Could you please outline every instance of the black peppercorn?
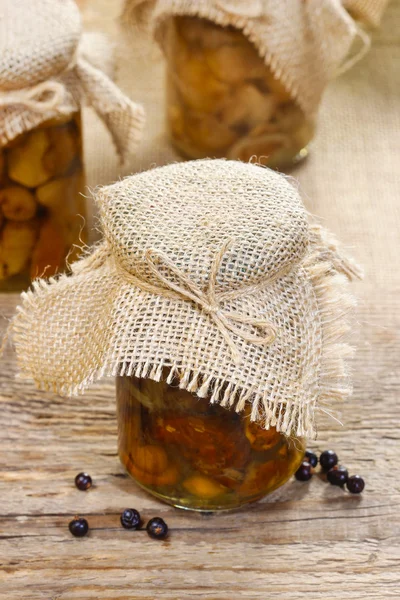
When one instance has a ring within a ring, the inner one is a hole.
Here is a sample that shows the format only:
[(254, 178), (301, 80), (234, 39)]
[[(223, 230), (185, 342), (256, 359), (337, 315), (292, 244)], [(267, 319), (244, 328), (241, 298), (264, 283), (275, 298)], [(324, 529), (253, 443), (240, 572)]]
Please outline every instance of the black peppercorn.
[(162, 518), (156, 517), (150, 520), (147, 524), (146, 529), (149, 536), (158, 539), (163, 539), (167, 536), (168, 532), (168, 526)]
[(120, 517), (121, 525), (126, 529), (138, 529), (142, 520), (138, 511), (134, 509), (125, 509), (122, 513)]
[(330, 450), (327, 450), (321, 453), (319, 461), (321, 466), (324, 471), (328, 471), (328, 470), (333, 468), (338, 462), (338, 457), (334, 451)]
[(313, 473), (312, 472), (312, 467), (310, 463), (306, 461), (303, 461), (299, 468), (296, 472), (295, 474), (295, 478), (300, 481), (307, 481), (311, 479)]
[(331, 469), (327, 472), (327, 479), (332, 485), (341, 486), (345, 485), (348, 479), (348, 472), (346, 468), (341, 466), (336, 466)]
[(365, 484), (364, 480), (361, 476), (357, 475), (354, 475), (349, 477), (346, 484), (348, 491), (354, 494), (358, 494), (362, 492), (365, 486)]
[(86, 473), (83, 472), (76, 475), (75, 480), (75, 484), (78, 489), (82, 491), (85, 491), (89, 489), (92, 485), (92, 480), (91, 476)]
[(76, 517), (69, 523), (69, 530), (73, 536), (78, 537), (83, 537), (88, 533), (89, 527), (87, 519)]
[(316, 454), (309, 450), (308, 449), (305, 453), (305, 457), (308, 463), (309, 462), (310, 463), (313, 468), (314, 468), (317, 466), (318, 462), (318, 458)]

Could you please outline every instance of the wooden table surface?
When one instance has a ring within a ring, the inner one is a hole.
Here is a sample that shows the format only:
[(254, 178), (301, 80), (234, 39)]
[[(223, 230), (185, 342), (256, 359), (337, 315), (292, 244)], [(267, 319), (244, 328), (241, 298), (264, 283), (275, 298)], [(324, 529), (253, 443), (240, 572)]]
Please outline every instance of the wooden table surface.
[[(63, 399), (35, 390), (29, 383), (16, 380), (14, 358), (10, 350), (3, 360), (0, 378), (2, 427), (0, 431), (0, 599), (146, 599), (181, 600), (198, 597), (216, 600), (251, 599), (381, 599), (399, 597), (399, 522), (400, 498), (398, 482), (399, 438), (397, 406), (399, 381), (394, 369), (400, 351), (398, 338), (392, 329), (378, 330), (356, 360), (357, 384), (355, 401), (345, 409), (346, 430), (325, 420), (320, 426), (320, 439), (311, 446), (319, 450), (329, 447), (336, 448), (344, 465), (366, 476), (366, 489), (361, 497), (353, 496), (314, 477), (310, 483), (291, 482), (275, 497), (239, 511), (225, 514), (203, 515), (172, 508), (150, 497), (125, 475), (117, 457), (114, 382), (108, 381), (95, 386), (82, 398)], [(158, 515), (166, 520), (172, 532), (167, 542), (151, 540), (145, 531), (131, 532), (120, 528), (119, 513), (126, 507), (136, 507), (146, 519)], [(82, 539), (73, 539), (68, 530), (68, 523), (75, 514), (87, 517), (91, 535)], [(78, 491), (74, 485), (74, 476), (83, 469), (92, 475), (95, 485), (87, 492)], [(17, 298), (2, 296), (0, 301), (2, 315), (11, 315)]]
[[(354, 363), (354, 397), (342, 407), (337, 407), (343, 426), (323, 415), (318, 418), (319, 436), (312, 449), (335, 448), (343, 464), (366, 477), (366, 491), (357, 498), (314, 477), (310, 483), (292, 481), (272, 497), (238, 512), (204, 515), (174, 509), (144, 494), (124, 472), (117, 458), (114, 381), (97, 383), (82, 398), (62, 399), (51, 394), (36, 391), (31, 383), (16, 379), (15, 357), (10, 346), (2, 360), (0, 370), (0, 599), (65, 600), (101, 599), (184, 600), (191, 598), (214, 600), (250, 599), (311, 600), (377, 600), (400, 597), (400, 545), (399, 432), (400, 282), (398, 261), (400, 229), (399, 132), (400, 47), (399, 42), (400, 4), (397, 0), (390, 5), (381, 31), (375, 35), (373, 50), (361, 64), (332, 85), (325, 98), (312, 158), (297, 171), (309, 210), (321, 216), (353, 251), (366, 270), (366, 280), (353, 286), (359, 301), (357, 312), (357, 351)], [(132, 170), (171, 159), (159, 131), (161, 121), (158, 96), (160, 64), (143, 69), (143, 55), (135, 61), (129, 53), (119, 66), (118, 83), (134, 97), (148, 102), (149, 132)], [(171, 534), (166, 542), (151, 540), (144, 530), (129, 532), (119, 526), (119, 513), (126, 507), (138, 508), (145, 520), (159, 514), (169, 523)], [(87, 127), (87, 142), (89, 182), (94, 185), (112, 178), (115, 164), (105, 156), (110, 146), (97, 142), (97, 128)], [(93, 27), (107, 28), (110, 0), (87, 0)], [(91, 534), (81, 540), (71, 537), (67, 525), (75, 514), (87, 517)], [(3, 330), (18, 301), (17, 295), (0, 295), (0, 313)], [(74, 476), (83, 469), (93, 475), (94, 487), (86, 493), (74, 487)], [(128, 78), (139, 66), (143, 75)], [(100, 157), (108, 167), (99, 168)]]

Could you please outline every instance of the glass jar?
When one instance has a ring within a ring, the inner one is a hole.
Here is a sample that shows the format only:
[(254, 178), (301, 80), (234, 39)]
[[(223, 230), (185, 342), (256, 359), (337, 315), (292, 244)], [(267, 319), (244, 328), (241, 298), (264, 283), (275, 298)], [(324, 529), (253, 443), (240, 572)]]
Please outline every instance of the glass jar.
[(196, 17), (180, 16), (169, 19), (165, 47), (167, 59), (167, 124), (170, 138), (174, 146), (184, 157), (195, 159), (210, 157), (236, 159), (247, 162), (254, 156), (258, 162), (269, 167), (282, 168), (297, 162), (307, 155), (307, 146), (314, 134), (314, 122), (307, 118), (285, 88), (274, 76), (253, 45), (240, 30), (230, 27), (222, 27), (210, 21)]
[(0, 150), (0, 291), (15, 291), (27, 288), (31, 280), (39, 276), (49, 277), (66, 269), (68, 263), (73, 262), (79, 254), (79, 247), (85, 240), (85, 201), (81, 194), (84, 190), (84, 177), (82, 159), (82, 141), (80, 111), (72, 115), (51, 119), (34, 129), (20, 135)]
[(304, 440), (297, 438), (288, 438), (274, 429), (264, 430), (250, 419), (250, 412), (238, 413), (209, 402), (209, 398), (201, 399), (178, 387), (162, 382), (120, 375), (117, 379), (117, 406), (120, 460), (128, 472), (141, 487), (162, 500), (175, 506), (194, 510), (211, 511), (234, 508), (259, 499), (285, 483), (297, 469), (303, 459), (305, 449)]

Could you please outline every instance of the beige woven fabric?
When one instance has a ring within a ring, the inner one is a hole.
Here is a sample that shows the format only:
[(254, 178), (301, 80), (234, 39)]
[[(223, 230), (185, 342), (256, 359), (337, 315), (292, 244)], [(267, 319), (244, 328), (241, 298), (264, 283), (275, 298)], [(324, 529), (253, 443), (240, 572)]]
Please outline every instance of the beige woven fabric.
[[(149, 23), (157, 40), (163, 47), (164, 25), (172, 15), (191, 15), (209, 19), (222, 26), (230, 25), (239, 28), (252, 41), (275, 75), (285, 86), (306, 114), (312, 116), (317, 112), (323, 92), (327, 84), (338, 72), (353, 64), (369, 48), (369, 39), (338, 0), (248, 0), (155, 0), (126, 0), (123, 16), (126, 22)], [(358, 0), (347, 0), (346, 5), (348, 9), (354, 5), (356, 15), (369, 22), (376, 22), (386, 3), (382, 0), (364, 2), (361, 11)], [(352, 58), (347, 61), (349, 53), (357, 37), (361, 38), (360, 47)]]
[(34, 379), (38, 386), (65, 394), (77, 394), (103, 375), (123, 374), (160, 380), (164, 369), (170, 370), (167, 382), (178, 376), (182, 388), (239, 411), (252, 402), (252, 418), (289, 434), (313, 436), (315, 405), (346, 396), (350, 390), (344, 359), (347, 349), (341, 342), (347, 328), (344, 319), (350, 305), (344, 283), (356, 271), (336, 253), (336, 245), (318, 228), (310, 226), (298, 192), (283, 176), (258, 166), (234, 161), (207, 160), (173, 164), (132, 176), (98, 191), (97, 196), (105, 240), (90, 256), (74, 264), (72, 277), (61, 276), (58, 281), (36, 281), (33, 290), (23, 294), (23, 302), (12, 326), (19, 365), (24, 376)]
[(83, 58), (95, 67), (105, 73), (110, 79), (114, 80), (115, 76), (115, 66), (116, 68), (114, 52), (115, 44), (105, 35), (99, 32), (94, 31), (92, 32), (84, 32), (81, 38), (79, 50)]
[[(392, 0), (388, 6), (379, 29), (372, 33), (372, 49), (357, 66), (329, 84), (321, 105), (316, 137), (312, 145), (309, 158), (296, 168), (293, 174), (300, 182), (301, 194), (308, 211), (318, 216), (339, 238), (365, 269), (365, 280), (351, 284), (358, 301), (355, 311), (356, 325), (351, 337), (358, 350), (352, 363), (354, 390), (351, 400), (343, 403), (332, 402), (333, 414), (344, 426), (325, 413), (321, 404), (316, 416), (320, 442), (329, 446), (344, 440), (349, 448), (361, 443), (360, 437), (372, 428), (390, 436), (392, 413), (388, 412), (388, 405), (396, 406), (396, 388), (393, 384), (393, 376), (398, 370), (400, 318), (400, 282), (398, 266), (400, 209), (400, 185), (398, 133), (400, 129), (400, 39), (400, 0)], [(84, 28), (103, 31), (116, 43), (117, 81), (123, 91), (144, 104), (148, 118), (143, 140), (130, 165), (120, 170), (109, 137), (90, 109), (84, 111), (84, 127), (88, 182), (91, 187), (112, 182), (125, 175), (160, 165), (181, 160), (168, 143), (164, 121), (164, 62), (158, 47), (145, 35), (120, 27), (117, 18), (122, 6), (121, 0), (85, 0)], [(104, 388), (99, 384), (81, 401), (96, 405), (98, 393), (103, 394), (112, 389), (113, 380)]]
[(37, 0), (33, 3), (28, 0), (2, 0), (0, 26), (0, 146), (5, 145), (19, 135), (60, 114), (67, 115), (77, 111), (84, 101), (92, 106), (108, 128), (120, 156), (125, 159), (134, 151), (141, 136), (144, 120), (144, 110), (121, 92), (117, 86), (100, 70), (88, 62), (80, 51), (81, 27), (80, 14), (73, 0)]
[(342, 0), (343, 6), (357, 19), (369, 25), (377, 27), (380, 23), (382, 15), (388, 4), (389, 0)]

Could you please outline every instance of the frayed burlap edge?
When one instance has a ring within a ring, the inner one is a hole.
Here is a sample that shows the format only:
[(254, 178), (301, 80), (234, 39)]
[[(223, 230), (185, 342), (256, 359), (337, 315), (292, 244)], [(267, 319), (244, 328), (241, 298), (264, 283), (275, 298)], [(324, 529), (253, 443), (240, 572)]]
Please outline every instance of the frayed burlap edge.
[[(357, 267), (338, 253), (335, 239), (319, 226), (311, 226), (312, 236), (311, 250), (299, 268), (303, 269), (312, 285), (317, 308), (316, 327), (320, 329), (322, 342), (318, 372), (318, 388), (316, 396), (300, 406), (298, 402), (288, 401), (284, 404), (278, 404), (274, 398), (252, 387), (247, 389), (226, 380), (204, 375), (201, 369), (194, 371), (163, 360), (158, 363), (132, 361), (126, 365), (105, 362), (77, 385), (58, 385), (36, 379), (34, 373), (19, 374), (20, 379), (33, 379), (38, 389), (49, 391), (65, 396), (74, 396), (82, 394), (88, 386), (103, 377), (124, 375), (155, 380), (165, 379), (168, 384), (179, 382), (179, 387), (202, 398), (209, 397), (211, 402), (241, 413), (247, 404), (251, 404), (251, 419), (266, 429), (274, 426), (285, 435), (316, 438), (315, 412), (319, 410), (330, 415), (330, 402), (344, 400), (352, 394), (348, 360), (354, 349), (345, 341), (350, 328), (349, 314), (355, 303), (348, 290), (348, 281), (361, 275)], [(9, 327), (18, 353), (19, 342), (24, 340), (25, 332), (29, 327), (30, 307), (35, 302), (35, 294), (48, 292), (57, 279), (53, 278), (46, 280), (36, 280), (30, 290), (22, 294), (22, 304)], [(109, 256), (106, 246), (102, 242), (90, 256), (76, 264), (80, 273), (103, 267)]]
[[(161, 14), (157, 14), (157, 0), (126, 0), (121, 15), (121, 22), (128, 27), (135, 25), (144, 30), (151, 31), (164, 53), (166, 53), (163, 28), (169, 16), (189, 16), (207, 19), (222, 27), (231, 26), (240, 30), (256, 48), (258, 52), (276, 79), (281, 82), (292, 98), (306, 115), (312, 118), (317, 114), (320, 102), (325, 88), (331, 79), (349, 69), (367, 53), (370, 47), (370, 39), (359, 24), (353, 20), (341, 3), (332, 2), (330, 17), (336, 16), (337, 38), (336, 50), (341, 47), (341, 58), (333, 69), (324, 67), (319, 74), (318, 78), (304, 86), (304, 80), (308, 77), (306, 71), (299, 75), (298, 68), (293, 71), (286, 57), (286, 63), (278, 44), (271, 48), (271, 41), (268, 36), (261, 37), (254, 24), (255, 20), (246, 15), (224, 10), (223, 5), (205, 6), (200, 2), (194, 5), (185, 1), (182, 6), (172, 0), (165, 1), (162, 7)], [(357, 38), (360, 43), (360, 48), (353, 53), (352, 47)], [(325, 24), (328, 36), (332, 24)], [(364, 8), (368, 16), (371, 9), (369, 5)], [(309, 38), (313, 39), (314, 33), (310, 27)], [(283, 8), (282, 18), (288, 20)], [(320, 24), (322, 32), (324, 25), (322, 19)], [(282, 46), (288, 43), (287, 39), (282, 41)], [(298, 27), (304, 27), (303, 22), (299, 22)]]
[(306, 260), (305, 267), (312, 283), (317, 304), (322, 334), (322, 350), (318, 390), (318, 397), (314, 408), (317, 412), (321, 412), (336, 420), (332, 412), (332, 402), (341, 402), (352, 396), (353, 388), (351, 378), (351, 365), (350, 360), (354, 354), (355, 348), (349, 342), (349, 333), (352, 328), (353, 321), (351, 315), (356, 305), (356, 299), (349, 291), (349, 282), (363, 277), (361, 269), (350, 259), (345, 258), (337, 252), (337, 242), (334, 236), (318, 225), (314, 225), (310, 228), (314, 234), (315, 251)]
[[(311, 111), (309, 106), (304, 104), (298, 94), (298, 89), (294, 80), (280, 63), (280, 57), (271, 52), (266, 43), (262, 42), (255, 33), (248, 19), (239, 15), (230, 15), (224, 14), (221, 10), (210, 8), (205, 9), (199, 4), (196, 8), (189, 6), (183, 11), (179, 11), (175, 10), (172, 14), (174, 16), (189, 16), (207, 19), (222, 27), (232, 26), (241, 31), (255, 47), (273, 74), (282, 84), (287, 90), (290, 95), (307, 114), (313, 114), (318, 110), (315, 106)], [(135, 10), (143, 7), (130, 6), (129, 1), (125, 5), (121, 15), (121, 22), (126, 25), (137, 24), (143, 31), (150, 28), (150, 20), (154, 2), (150, 2), (146, 12), (143, 8), (143, 13), (137, 21), (134, 15)], [(162, 28), (166, 19), (160, 20), (153, 24), (154, 28), (153, 35), (165, 55), (167, 51), (164, 41), (164, 35)]]

